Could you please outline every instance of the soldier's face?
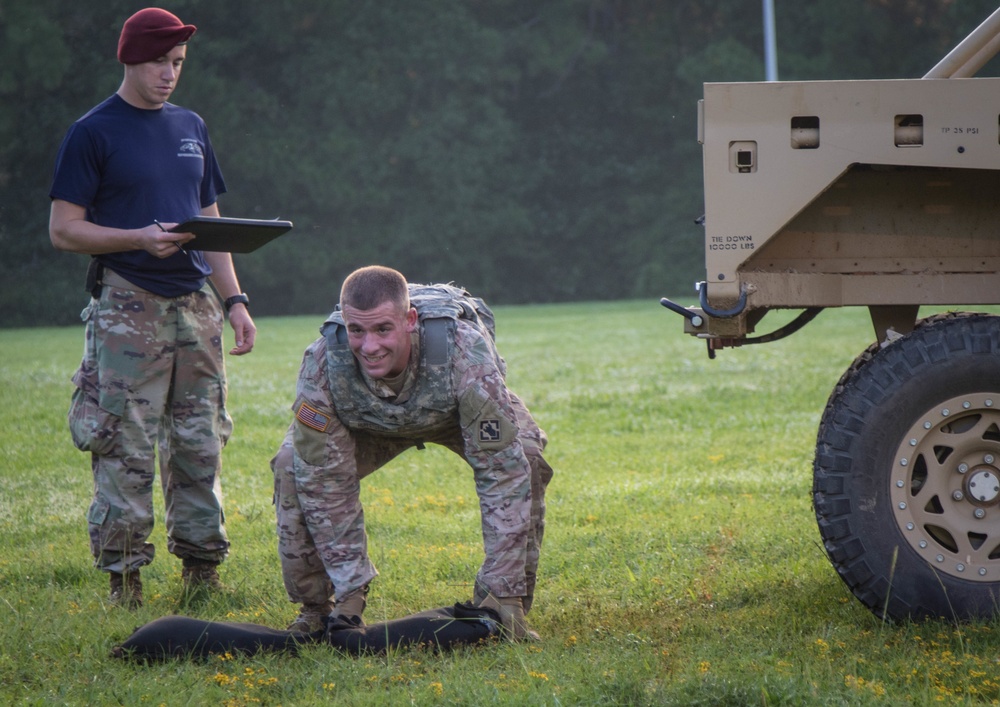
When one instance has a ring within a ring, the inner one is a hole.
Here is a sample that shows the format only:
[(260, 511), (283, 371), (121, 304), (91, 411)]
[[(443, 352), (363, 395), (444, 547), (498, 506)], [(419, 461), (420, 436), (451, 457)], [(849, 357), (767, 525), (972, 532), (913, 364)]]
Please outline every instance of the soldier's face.
[(140, 64), (126, 65), (122, 90), (122, 97), (131, 104), (142, 109), (160, 109), (169, 98), (176, 87), (186, 55), (186, 45), (178, 45), (165, 55), (154, 60)]
[(394, 302), (385, 302), (370, 310), (359, 310), (347, 305), (343, 305), (343, 315), (347, 326), (350, 347), (365, 372), (374, 379), (391, 378), (403, 372), (409, 361), (411, 345), (410, 335), (417, 327), (417, 312), (412, 307), (403, 312)]

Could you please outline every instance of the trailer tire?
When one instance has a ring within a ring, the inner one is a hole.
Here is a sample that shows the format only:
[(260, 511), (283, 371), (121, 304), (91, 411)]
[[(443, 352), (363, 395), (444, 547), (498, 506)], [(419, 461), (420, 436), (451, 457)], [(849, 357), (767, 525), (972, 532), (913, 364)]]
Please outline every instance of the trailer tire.
[(831, 393), (819, 426), (814, 467), (813, 503), (824, 547), (837, 572), (854, 595), (878, 617), (897, 620), (941, 617), (954, 620), (986, 619), (1000, 614), (1000, 317), (981, 314), (949, 313), (922, 320), (912, 333), (882, 346), (875, 344), (858, 356)]

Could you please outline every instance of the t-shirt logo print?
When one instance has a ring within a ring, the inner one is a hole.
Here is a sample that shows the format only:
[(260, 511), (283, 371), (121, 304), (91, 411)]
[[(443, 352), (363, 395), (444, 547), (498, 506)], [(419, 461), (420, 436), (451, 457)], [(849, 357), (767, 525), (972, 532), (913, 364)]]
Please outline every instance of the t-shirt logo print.
[(498, 442), (501, 437), (500, 423), (498, 419), (486, 419), (479, 422), (479, 442)]
[(204, 159), (202, 146), (199, 142), (193, 139), (182, 139), (178, 154), (179, 157), (191, 157), (200, 159)]

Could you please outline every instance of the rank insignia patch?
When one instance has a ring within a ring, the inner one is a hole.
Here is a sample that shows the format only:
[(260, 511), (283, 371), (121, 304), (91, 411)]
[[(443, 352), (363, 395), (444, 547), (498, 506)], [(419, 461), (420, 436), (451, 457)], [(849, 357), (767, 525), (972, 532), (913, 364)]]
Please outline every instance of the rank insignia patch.
[(299, 407), (296, 413), (296, 419), (303, 424), (311, 428), (321, 432), (326, 432), (331, 420), (330, 416), (321, 412), (307, 403), (303, 402)]
[(484, 419), (479, 422), (479, 441), (483, 443), (498, 442), (501, 438), (501, 427), (499, 419)]

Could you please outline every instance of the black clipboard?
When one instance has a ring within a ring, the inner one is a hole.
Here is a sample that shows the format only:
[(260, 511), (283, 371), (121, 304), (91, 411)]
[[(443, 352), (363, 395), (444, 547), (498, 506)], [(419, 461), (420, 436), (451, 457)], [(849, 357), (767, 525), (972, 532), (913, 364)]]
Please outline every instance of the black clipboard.
[(292, 229), (292, 222), (284, 220), (270, 220), (204, 216), (194, 216), (170, 229), (171, 232), (182, 233), (189, 232), (198, 236), (184, 245), (185, 249), (239, 253), (250, 253)]

